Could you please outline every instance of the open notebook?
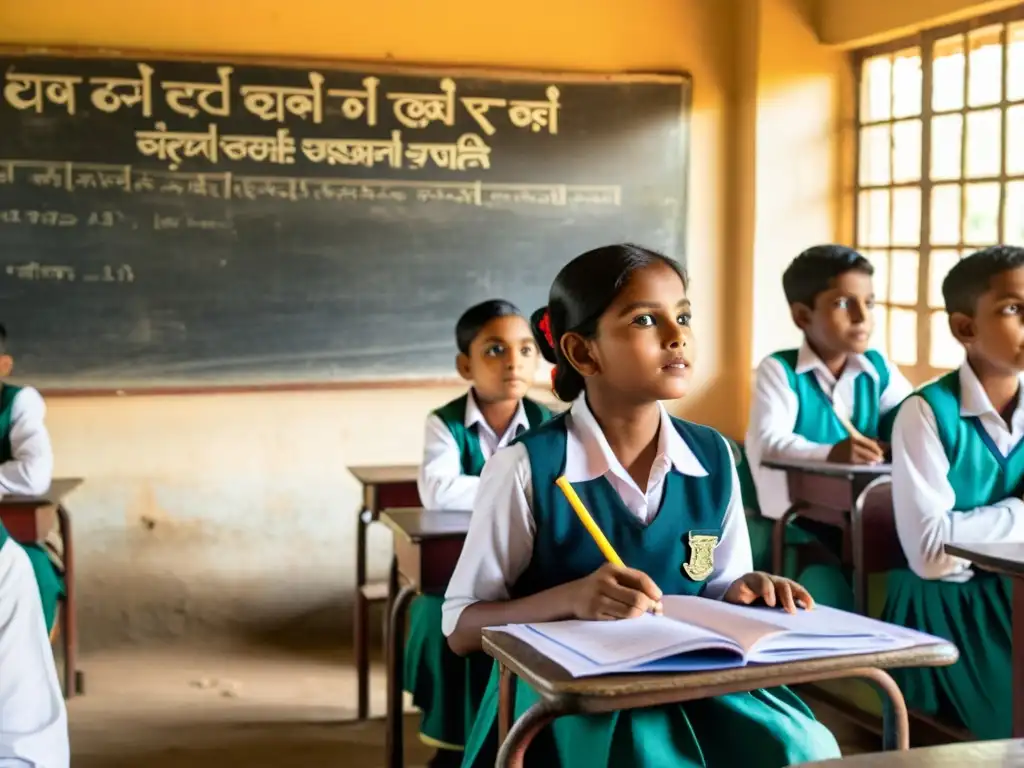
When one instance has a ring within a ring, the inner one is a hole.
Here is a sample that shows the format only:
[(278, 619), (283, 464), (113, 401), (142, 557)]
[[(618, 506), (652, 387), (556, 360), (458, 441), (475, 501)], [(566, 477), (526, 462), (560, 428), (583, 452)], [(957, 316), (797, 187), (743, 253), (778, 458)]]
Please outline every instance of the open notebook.
[(844, 611), (821, 606), (791, 614), (776, 608), (740, 606), (699, 597), (667, 596), (663, 599), (664, 615), (616, 621), (564, 621), (491, 627), (523, 640), (576, 677), (625, 672), (666, 672), (695, 671), (884, 651), (942, 643), (942, 639)]

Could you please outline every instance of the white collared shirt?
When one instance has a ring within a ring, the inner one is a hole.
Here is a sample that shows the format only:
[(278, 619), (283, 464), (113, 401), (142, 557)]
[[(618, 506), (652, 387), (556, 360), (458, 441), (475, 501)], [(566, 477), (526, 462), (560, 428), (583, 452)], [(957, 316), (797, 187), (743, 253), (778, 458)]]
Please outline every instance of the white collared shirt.
[(53, 452), (45, 422), (46, 406), (40, 394), (35, 388), (24, 387), (15, 395), (12, 405), (10, 439), (13, 458), (0, 465), (0, 494), (37, 495), (46, 492), (51, 483), (53, 468)]
[[(790, 506), (786, 472), (761, 467), (761, 461), (785, 459), (825, 461), (833, 446), (810, 441), (794, 432), (799, 412), (799, 401), (790, 384), (783, 364), (770, 355), (758, 366), (752, 399), (750, 417), (744, 445), (758, 493), (758, 501), (762, 515), (770, 519), (779, 519)], [(818, 355), (804, 341), (799, 350), (795, 371), (797, 375), (813, 371), (822, 391), (849, 414), (854, 412), (855, 379), (865, 372), (878, 382), (878, 373), (866, 355), (852, 355), (837, 380)], [(897, 368), (886, 359), (890, 382), (880, 396), (879, 412), (882, 416), (898, 405), (913, 391), (913, 387)]]
[[(896, 525), (903, 551), (912, 570), (922, 578), (965, 582), (973, 576), (970, 561), (945, 555), (943, 548), (946, 543), (976, 543), (1006, 541), (1024, 541), (1024, 500), (1013, 497), (969, 510), (952, 512), (956, 495), (948, 479), (950, 464), (940, 439), (933, 410), (922, 397), (912, 397), (902, 406), (894, 424), (892, 485)], [(1024, 437), (1024, 402), (1019, 397), (1009, 428), (994, 408), (971, 366), (965, 362), (958, 371), (961, 390), (961, 417), (977, 417), (998, 451), (1005, 457)]]
[(0, 549), (0, 766), (14, 768), (68, 768), (70, 762), (67, 714), (45, 625), (39, 591), (28, 556), (18, 544), (9, 538)]
[[(462, 474), (462, 459), (459, 448), (451, 432), (439, 416), (433, 413), (427, 418), (424, 443), (424, 455), (418, 479), (418, 490), (422, 507), (434, 510), (472, 510), (481, 478)], [(524, 405), (520, 402), (513, 418), (505, 432), (500, 436), (490, 427), (479, 408), (472, 389), (468, 392), (464, 423), (468, 430), (476, 424), (482, 456), (486, 462), (500, 448), (504, 447), (520, 433), (527, 430), (530, 426)]]
[[(526, 446), (518, 444), (497, 452), (485, 467), (465, 544), (445, 596), (442, 627), (446, 636), (452, 633), (464, 608), (478, 601), (508, 601), (511, 588), (529, 565), (533, 552), (535, 521), (532, 511), (532, 471)], [(567, 432), (565, 477), (572, 483), (584, 483), (605, 476), (627, 507), (641, 522), (651, 523), (661, 505), (666, 479), (671, 470), (696, 477), (709, 474), (675, 428), (665, 408), (659, 404), (661, 415), (657, 454), (644, 493), (615, 456), (582, 394), (574, 403), (567, 419)], [(734, 580), (752, 570), (752, 556), (735, 466), (731, 460), (732, 492), (724, 519), (721, 540), (715, 551), (715, 571), (708, 579), (704, 595), (717, 599), (722, 596)]]

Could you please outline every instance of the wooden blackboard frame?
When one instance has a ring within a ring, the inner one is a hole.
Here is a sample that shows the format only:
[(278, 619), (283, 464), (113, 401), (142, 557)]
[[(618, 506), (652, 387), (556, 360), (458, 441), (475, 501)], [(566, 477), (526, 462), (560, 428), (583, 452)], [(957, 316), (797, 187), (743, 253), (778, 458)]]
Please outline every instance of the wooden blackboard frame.
[[(693, 80), (691, 73), (685, 70), (673, 72), (609, 72), (586, 70), (557, 72), (552, 70), (433, 62), (428, 64), (368, 59), (331, 59), (223, 52), (172, 52), (141, 48), (110, 49), (101, 47), (8, 45), (0, 43), (0, 55), (62, 57), (81, 59), (153, 59), (211, 64), (257, 65), (292, 69), (321, 68), (344, 72), (364, 72), (368, 70), (385, 74), (463, 78), (496, 78), (506, 80), (545, 81), (568, 83), (646, 83), (678, 85), (682, 93), (680, 114), (681, 140), (686, 145), (690, 140), (689, 116), (692, 112)], [(317, 382), (306, 381), (242, 384), (205, 384), (170, 386), (142, 386), (127, 388), (92, 387), (52, 389), (40, 388), (48, 398), (92, 397), (160, 396), (326, 391), (347, 391), (367, 389), (401, 389), (456, 386), (462, 381), (455, 375), (450, 377), (363, 379)], [(686, 173), (680, 181), (684, 202), (689, 200), (689, 165)]]

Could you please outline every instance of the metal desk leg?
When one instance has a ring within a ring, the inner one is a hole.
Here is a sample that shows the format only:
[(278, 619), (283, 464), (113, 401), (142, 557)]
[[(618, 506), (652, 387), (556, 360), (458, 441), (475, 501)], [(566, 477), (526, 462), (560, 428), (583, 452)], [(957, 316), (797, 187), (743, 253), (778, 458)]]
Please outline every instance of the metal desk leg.
[(557, 718), (562, 713), (551, 704), (542, 700), (532, 705), (521, 717), (517, 719), (505, 739), (500, 743), (496, 764), (496, 768), (522, 768), (527, 750), (534, 737), (546, 726)]
[(402, 726), (405, 623), (408, 607), (416, 592), (415, 586), (405, 585), (391, 601), (392, 608), (388, 635), (387, 672), (387, 714), (386, 751), (388, 768), (403, 768), (404, 760), (403, 730)]
[(357, 715), (359, 720), (365, 720), (369, 715), (369, 671), (370, 667), (368, 641), (368, 602), (362, 590), (366, 582), (366, 550), (367, 528), (372, 518), (372, 512), (364, 506), (360, 511), (357, 520), (355, 606), (353, 626), (354, 630), (354, 651), (357, 676), (357, 694), (358, 698)]

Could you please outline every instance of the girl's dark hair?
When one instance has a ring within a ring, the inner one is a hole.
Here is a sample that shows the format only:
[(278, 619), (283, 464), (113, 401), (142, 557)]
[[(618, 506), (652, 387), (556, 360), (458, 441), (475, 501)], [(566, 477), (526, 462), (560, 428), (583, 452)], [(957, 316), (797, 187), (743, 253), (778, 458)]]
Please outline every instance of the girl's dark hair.
[(688, 287), (688, 278), (680, 263), (655, 251), (631, 244), (617, 244), (594, 249), (578, 256), (561, 269), (551, 287), (548, 306), (533, 312), (531, 323), (536, 341), (545, 359), (554, 364), (553, 391), (559, 399), (566, 402), (574, 400), (585, 388), (584, 378), (564, 356), (560, 343), (561, 337), (570, 331), (588, 339), (595, 336), (599, 319), (616, 298), (634, 272), (655, 264), (662, 264), (672, 269)]

